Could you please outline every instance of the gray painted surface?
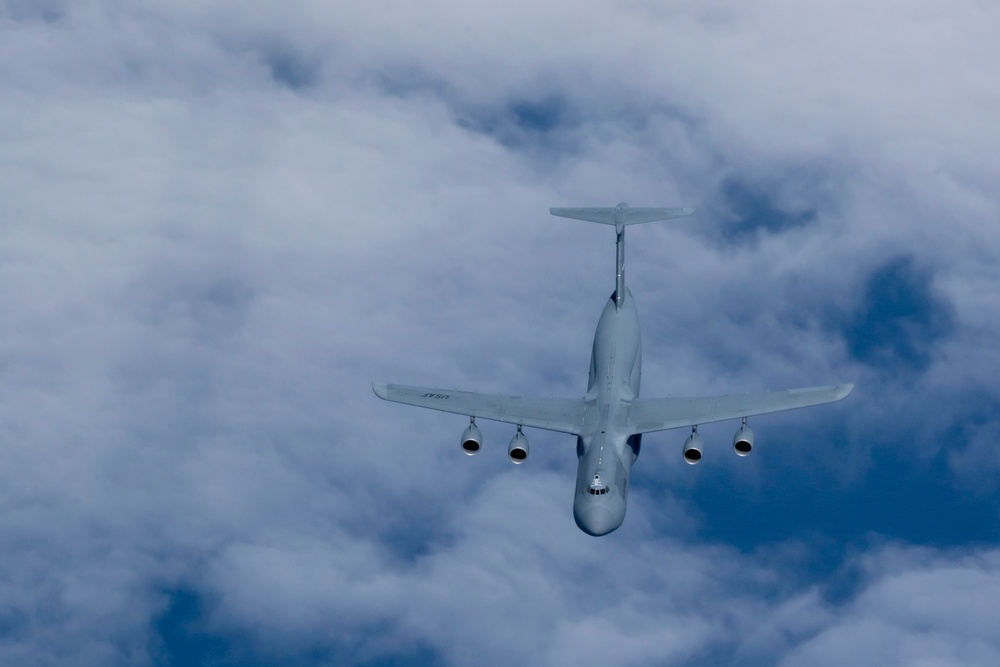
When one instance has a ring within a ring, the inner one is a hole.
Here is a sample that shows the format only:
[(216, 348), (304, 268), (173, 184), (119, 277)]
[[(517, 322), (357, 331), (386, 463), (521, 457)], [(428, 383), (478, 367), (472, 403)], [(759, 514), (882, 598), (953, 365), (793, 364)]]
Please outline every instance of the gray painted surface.
[(838, 401), (849, 395), (854, 386), (849, 384), (753, 394), (688, 398), (639, 398), (641, 375), (641, 341), (638, 314), (632, 294), (624, 284), (624, 225), (691, 215), (693, 209), (630, 209), (625, 203), (613, 208), (549, 209), (553, 215), (616, 225), (616, 289), (603, 310), (595, 331), (587, 391), (583, 398), (542, 398), (498, 395), (433, 388), (374, 383), (373, 391), (384, 400), (515, 424), (528, 426), (577, 435), (579, 460), (574, 499), (574, 517), (581, 530), (593, 536), (607, 535), (623, 523), (626, 510), (629, 474), (639, 452), (641, 434), (730, 419), (746, 417)]

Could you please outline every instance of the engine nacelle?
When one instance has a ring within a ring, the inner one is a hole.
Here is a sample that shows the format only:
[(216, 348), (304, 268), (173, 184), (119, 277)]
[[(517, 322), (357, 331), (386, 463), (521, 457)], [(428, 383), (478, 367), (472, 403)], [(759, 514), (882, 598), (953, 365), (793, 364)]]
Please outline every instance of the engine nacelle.
[(470, 456), (475, 455), (481, 448), (483, 439), (480, 429), (476, 426), (474, 422), (470, 422), (469, 426), (464, 431), (461, 438), (461, 445), (464, 452)]
[(511, 462), (515, 464), (521, 464), (527, 459), (529, 451), (529, 445), (528, 440), (519, 427), (517, 432), (510, 442), (508, 448), (508, 456)]
[(685, 461), (689, 464), (693, 465), (699, 463), (702, 458), (702, 453), (703, 443), (700, 435), (694, 430), (684, 443), (683, 454)]
[(734, 436), (733, 443), (734, 452), (739, 456), (744, 457), (749, 455), (753, 447), (754, 437), (752, 430), (748, 427), (745, 420)]

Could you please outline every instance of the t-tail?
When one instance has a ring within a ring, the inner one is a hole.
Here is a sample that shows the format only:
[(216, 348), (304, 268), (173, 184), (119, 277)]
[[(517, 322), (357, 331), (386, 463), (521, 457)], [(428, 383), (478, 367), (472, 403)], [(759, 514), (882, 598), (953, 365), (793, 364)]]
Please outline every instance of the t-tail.
[(631, 208), (624, 202), (615, 207), (561, 208), (549, 208), (552, 215), (606, 224), (615, 226), (617, 235), (616, 246), (617, 253), (615, 303), (619, 310), (624, 300), (624, 227), (628, 225), (685, 217), (694, 213), (694, 209), (688, 208)]

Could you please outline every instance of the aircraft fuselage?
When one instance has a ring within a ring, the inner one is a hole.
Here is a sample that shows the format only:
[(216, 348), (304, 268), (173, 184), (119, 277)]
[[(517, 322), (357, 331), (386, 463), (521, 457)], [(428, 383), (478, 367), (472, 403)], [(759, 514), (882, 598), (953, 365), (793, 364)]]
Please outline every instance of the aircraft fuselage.
[(578, 438), (577, 452), (579, 461), (574, 501), (574, 518), (579, 528), (588, 534), (598, 536), (610, 533), (621, 525), (625, 516), (630, 469), (639, 452), (641, 435), (633, 435), (624, 427), (632, 400), (639, 395), (641, 371), (641, 346), (638, 316), (631, 293), (625, 287), (625, 294), (620, 307), (616, 307), (615, 295), (607, 302), (595, 332), (586, 399), (585, 430)]
[(639, 323), (635, 303), (624, 281), (624, 234), (625, 226), (691, 215), (692, 208), (631, 208), (625, 202), (615, 207), (551, 208), (553, 215), (614, 226), (616, 234), (616, 289), (605, 306), (595, 331), (587, 391), (583, 398), (514, 396), (404, 385), (372, 383), (373, 390), (381, 399), (468, 416), (470, 421), (461, 437), (461, 448), (469, 456), (480, 451), (483, 439), (475, 418), (483, 418), (517, 425), (517, 431), (507, 447), (510, 462), (520, 464), (528, 458), (528, 441), (522, 430), (523, 425), (577, 436), (578, 469), (574, 494), (574, 517), (579, 529), (592, 536), (605, 535), (617, 529), (625, 519), (630, 471), (639, 453), (642, 434), (684, 427), (693, 429), (682, 450), (685, 461), (694, 465), (701, 460), (703, 444), (696, 428), (701, 424), (743, 418), (732, 442), (738, 456), (747, 456), (753, 447), (753, 433), (747, 425), (747, 417), (839, 401), (851, 392), (850, 384), (724, 396), (640, 398), (641, 352)]

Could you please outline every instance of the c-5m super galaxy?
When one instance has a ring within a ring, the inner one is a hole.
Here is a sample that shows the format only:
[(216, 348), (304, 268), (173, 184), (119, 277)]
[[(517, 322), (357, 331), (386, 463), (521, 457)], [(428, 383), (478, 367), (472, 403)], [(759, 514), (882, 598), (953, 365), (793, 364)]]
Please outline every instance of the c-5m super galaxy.
[(510, 461), (518, 465), (527, 459), (530, 447), (521, 427), (528, 426), (577, 436), (578, 468), (573, 512), (578, 527), (589, 535), (600, 536), (614, 531), (624, 521), (630, 470), (639, 453), (641, 437), (646, 433), (683, 427), (692, 429), (682, 449), (686, 462), (696, 465), (702, 458), (703, 442), (697, 431), (699, 424), (731, 419), (742, 419), (732, 441), (737, 456), (748, 456), (755, 440), (746, 417), (842, 400), (854, 387), (850, 384), (741, 395), (688, 398), (640, 398), (641, 352), (639, 323), (635, 304), (624, 280), (624, 232), (627, 225), (689, 216), (695, 210), (686, 208), (631, 208), (623, 203), (613, 208), (551, 208), (552, 215), (612, 225), (617, 233), (616, 286), (599, 319), (594, 338), (587, 391), (583, 398), (538, 398), (500, 395), (375, 383), (372, 388), (381, 399), (470, 416), (470, 422), (461, 437), (461, 447), (470, 456), (479, 452), (484, 438), (474, 419), (481, 418), (514, 424), (517, 429), (507, 448)]

